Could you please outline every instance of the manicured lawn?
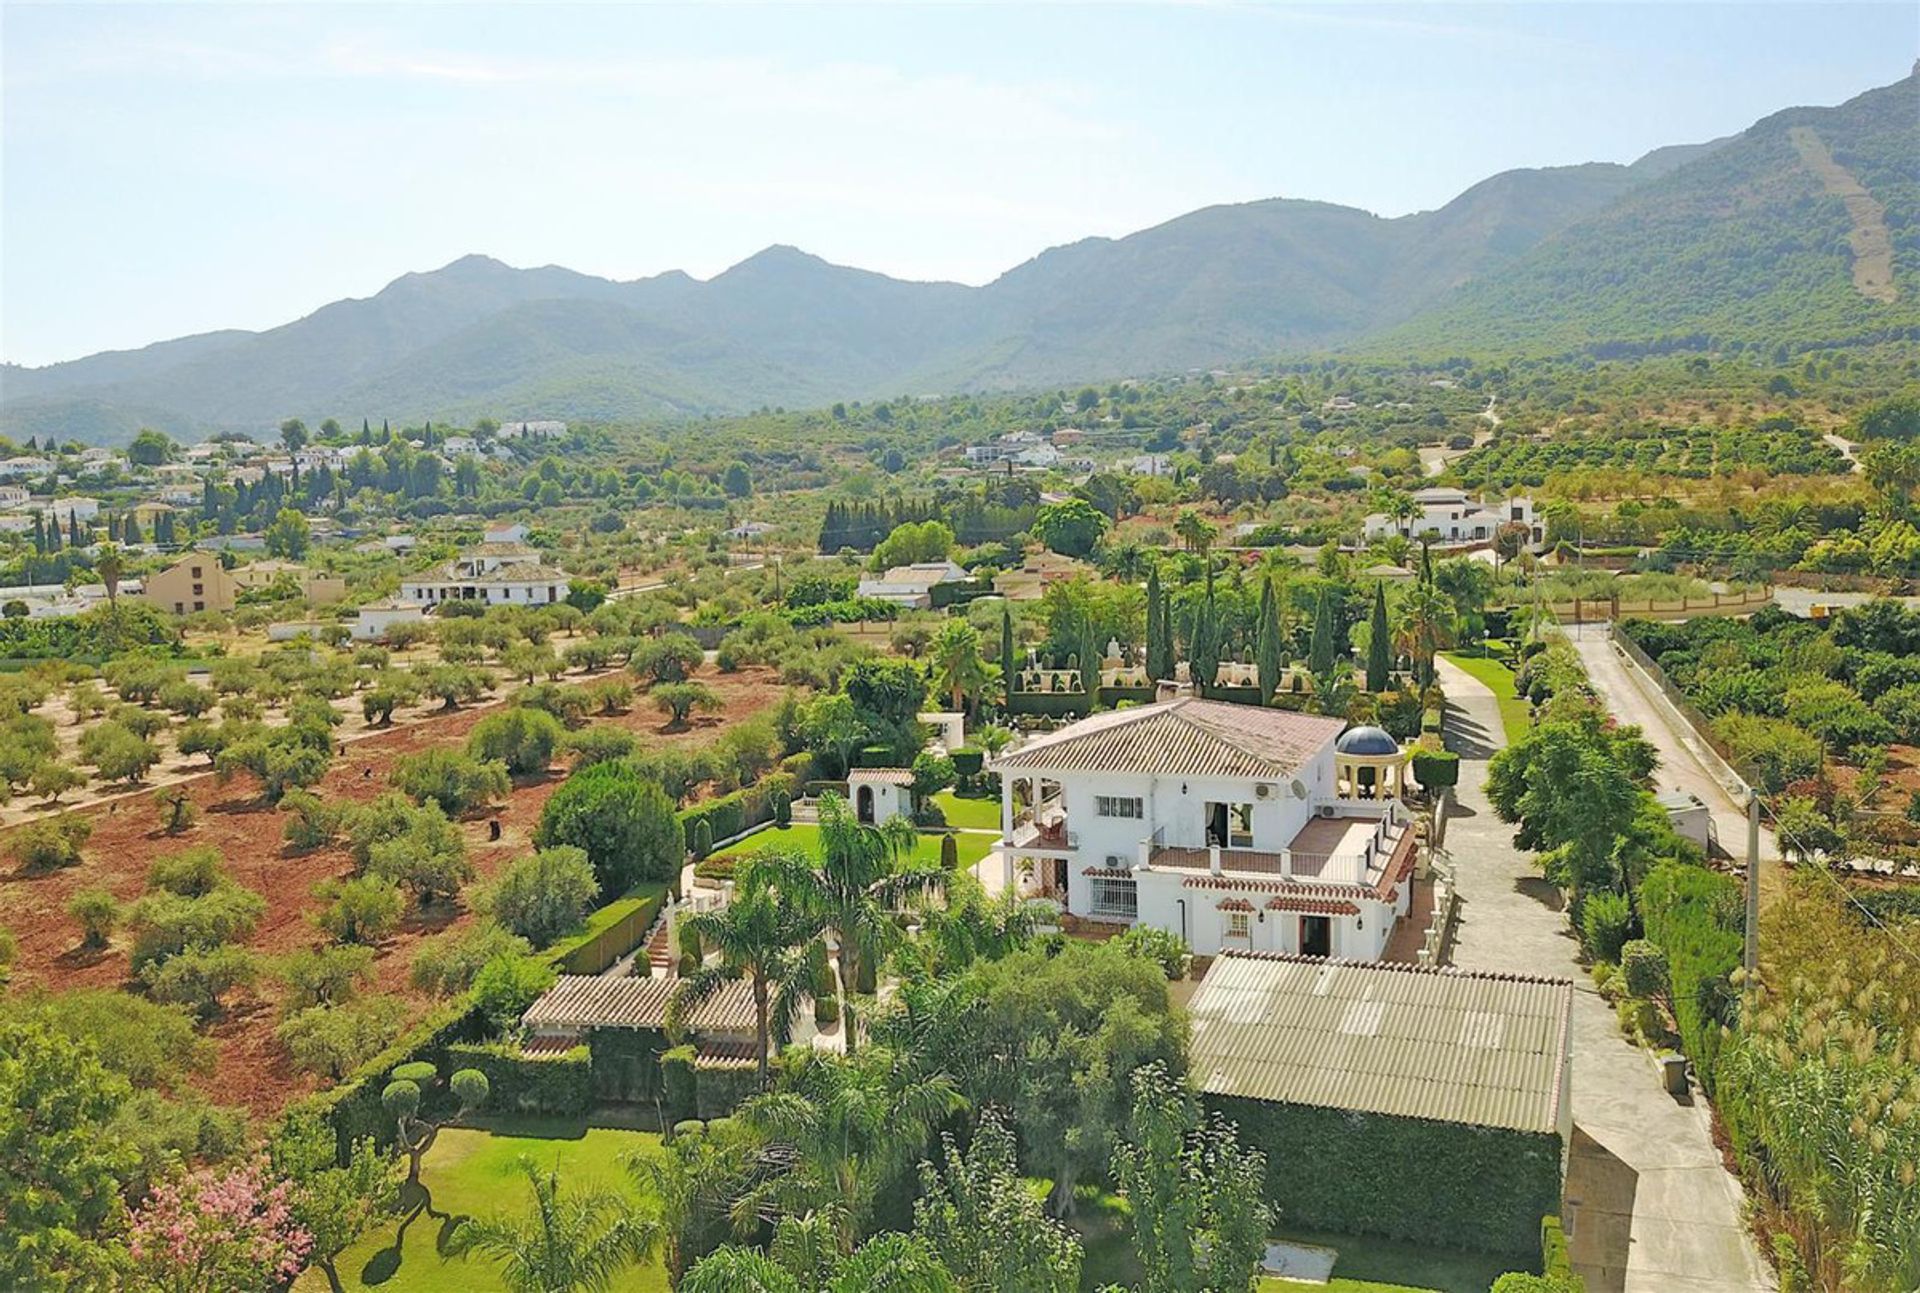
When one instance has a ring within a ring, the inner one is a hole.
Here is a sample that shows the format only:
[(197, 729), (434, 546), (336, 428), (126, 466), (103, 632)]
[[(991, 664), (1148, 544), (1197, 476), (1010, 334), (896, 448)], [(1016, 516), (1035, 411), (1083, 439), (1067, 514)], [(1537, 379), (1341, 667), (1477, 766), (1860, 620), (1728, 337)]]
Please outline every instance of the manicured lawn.
[(1492, 690), (1497, 700), (1504, 730), (1509, 743), (1517, 741), (1531, 726), (1530, 710), (1527, 702), (1515, 694), (1513, 670), (1500, 660), (1459, 652), (1446, 652), (1444, 657)]
[[(586, 1127), (578, 1120), (499, 1119), (490, 1130), (452, 1128), (444, 1129), (422, 1165), (421, 1182), (430, 1197), (425, 1211), (380, 1219), (359, 1242), (338, 1258), (337, 1269), (343, 1290), (385, 1289), (397, 1293), (455, 1293), (502, 1290), (495, 1265), (479, 1258), (445, 1258), (440, 1254), (460, 1217), (485, 1216), (526, 1208), (530, 1189), (515, 1164), (522, 1154), (543, 1168), (558, 1165), (565, 1191), (607, 1187), (638, 1197), (623, 1161), (627, 1155), (660, 1153), (659, 1135), (644, 1132)], [(614, 1286), (622, 1293), (653, 1293), (667, 1288), (665, 1272), (656, 1262), (632, 1269)], [(306, 1272), (295, 1284), (296, 1293), (327, 1293), (328, 1279), (317, 1269)]]
[(950, 790), (936, 794), (934, 801), (941, 809), (949, 825), (958, 828), (999, 830), (1001, 826), (1001, 803), (998, 797), (963, 797)]
[[(713, 854), (701, 864), (703, 874), (724, 873), (732, 864), (762, 851), (791, 850), (817, 856), (819, 849), (819, 829), (814, 823), (796, 823), (787, 827), (769, 827)], [(969, 867), (987, 855), (994, 838), (984, 834), (960, 832), (955, 835), (959, 865), (963, 868)], [(940, 859), (941, 835), (936, 833), (921, 833), (912, 857), (915, 861), (937, 865)]]

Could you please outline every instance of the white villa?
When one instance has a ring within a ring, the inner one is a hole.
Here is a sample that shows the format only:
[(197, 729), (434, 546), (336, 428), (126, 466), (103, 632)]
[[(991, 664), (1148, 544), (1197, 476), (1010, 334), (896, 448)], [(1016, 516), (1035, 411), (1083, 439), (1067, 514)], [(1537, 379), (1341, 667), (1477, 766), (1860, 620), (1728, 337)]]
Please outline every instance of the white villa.
[(547, 565), (539, 551), (516, 542), (486, 542), (466, 550), (452, 562), (429, 571), (402, 577), (400, 600), (431, 607), (455, 600), (473, 600), (488, 605), (550, 605), (564, 600), (570, 591), (569, 576), (563, 571)]
[(1368, 515), (1363, 522), (1363, 536), (1369, 540), (1401, 534), (1416, 540), (1429, 535), (1439, 543), (1488, 543), (1503, 524), (1516, 523), (1527, 526), (1529, 546), (1544, 542), (1544, 528), (1529, 497), (1513, 497), (1497, 504), (1472, 499), (1462, 490), (1446, 487), (1429, 487), (1414, 492), (1412, 497), (1421, 510), (1418, 516), (1403, 520), (1382, 512)]
[(891, 567), (880, 575), (863, 578), (857, 586), (857, 597), (880, 599), (909, 609), (928, 609), (932, 604), (931, 589), (938, 584), (965, 580), (969, 577), (966, 569), (949, 560)]
[(1404, 755), (1385, 732), (1364, 726), (1343, 734), (1343, 720), (1274, 709), (1182, 698), (1094, 716), (1016, 747), (991, 764), (1002, 778), (1004, 883), (1013, 888), (1016, 868), (1032, 871), (1025, 890), (1062, 902), (1068, 915), (1085, 921), (1151, 925), (1179, 934), (1202, 956), (1231, 949), (1379, 960), (1397, 923), (1412, 914), (1416, 843), (1411, 817), (1396, 797)]

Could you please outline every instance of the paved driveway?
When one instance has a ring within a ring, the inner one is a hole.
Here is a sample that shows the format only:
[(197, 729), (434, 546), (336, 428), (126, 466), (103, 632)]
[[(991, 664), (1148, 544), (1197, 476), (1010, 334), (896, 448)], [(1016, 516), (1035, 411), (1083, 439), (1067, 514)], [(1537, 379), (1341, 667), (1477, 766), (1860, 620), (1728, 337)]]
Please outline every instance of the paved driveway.
[(1444, 844), (1457, 873), (1462, 903), (1452, 962), (1473, 969), (1571, 977), (1575, 984), (1572, 1036), (1573, 1139), (1563, 1215), (1576, 1268), (1592, 1293), (1744, 1293), (1776, 1287), (1742, 1224), (1743, 1190), (1721, 1165), (1703, 1097), (1679, 1102), (1663, 1092), (1651, 1056), (1622, 1039), (1612, 1009), (1576, 962), (1577, 945), (1567, 926), (1557, 891), (1540, 877), (1532, 857), (1512, 845), (1512, 828), (1498, 821), (1484, 795), (1486, 760), (1505, 743), (1492, 692), (1443, 659), (1439, 679), (1449, 699), (1448, 745), (1462, 756), (1457, 816), (1449, 819)]
[[(1658, 791), (1688, 790), (1709, 807), (1720, 848), (1733, 858), (1745, 857), (1747, 834), (1746, 809), (1716, 771), (1712, 755), (1657, 687), (1643, 681), (1640, 671), (1624, 659), (1606, 635), (1605, 624), (1571, 626), (1567, 631), (1596, 692), (1619, 722), (1638, 725), (1660, 756), (1655, 781)], [(1772, 832), (1763, 825), (1760, 838), (1762, 865), (1780, 856)]]

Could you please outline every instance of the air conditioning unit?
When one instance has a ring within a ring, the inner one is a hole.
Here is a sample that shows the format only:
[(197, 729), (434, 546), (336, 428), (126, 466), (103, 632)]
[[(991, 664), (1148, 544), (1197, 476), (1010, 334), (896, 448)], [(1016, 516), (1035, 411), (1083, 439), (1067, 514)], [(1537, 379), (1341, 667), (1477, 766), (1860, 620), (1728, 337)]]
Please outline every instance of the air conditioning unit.
[(1329, 804), (1321, 804), (1317, 810), (1317, 816), (1324, 818), (1332, 818), (1336, 815), (1336, 811), (1333, 805)]
[(1258, 784), (1255, 788), (1255, 794), (1257, 799), (1266, 799), (1270, 797), (1274, 788), (1267, 784)]
[(1308, 789), (1303, 781), (1296, 779), (1290, 783), (1290, 791), (1294, 798), (1304, 801), (1308, 798)]
[(1126, 865), (1122, 858), (1116, 855), (1107, 855), (1105, 862), (1106, 867), (1110, 869), (1123, 869)]

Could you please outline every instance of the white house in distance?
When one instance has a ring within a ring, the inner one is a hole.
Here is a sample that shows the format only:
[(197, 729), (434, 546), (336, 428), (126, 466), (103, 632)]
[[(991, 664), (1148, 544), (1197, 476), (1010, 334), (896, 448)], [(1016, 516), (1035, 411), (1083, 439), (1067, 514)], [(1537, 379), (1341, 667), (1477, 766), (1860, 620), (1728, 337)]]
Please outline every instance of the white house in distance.
[(487, 542), (468, 549), (449, 564), (402, 578), (400, 600), (431, 607), (455, 600), (478, 601), (485, 605), (550, 605), (564, 600), (570, 591), (569, 576), (563, 571), (547, 565), (539, 551), (516, 542)]
[(949, 560), (892, 567), (879, 575), (861, 579), (857, 589), (857, 596), (874, 598), (912, 609), (928, 609), (932, 604), (931, 589), (941, 583), (966, 580), (969, 576), (965, 569)]
[(1474, 500), (1461, 490), (1448, 487), (1426, 487), (1411, 494), (1420, 511), (1419, 515), (1403, 521), (1385, 513), (1368, 514), (1363, 524), (1363, 536), (1369, 540), (1405, 533), (1412, 540), (1431, 535), (1437, 542), (1466, 544), (1490, 542), (1500, 527), (1513, 522), (1527, 527), (1529, 545), (1544, 542), (1544, 529), (1530, 497), (1515, 497), (1496, 503)]
[(426, 608), (418, 602), (395, 599), (386, 599), (359, 606), (356, 618), (350, 629), (352, 640), (366, 642), (385, 640), (393, 625), (424, 622)]
[[(1230, 949), (1378, 960), (1397, 922), (1411, 914), (1417, 844), (1411, 818), (1396, 798), (1360, 798), (1389, 787), (1377, 774), (1355, 775), (1354, 765), (1396, 763), (1400, 754), (1384, 731), (1364, 726), (1342, 736), (1343, 720), (1283, 710), (1182, 698), (1091, 717), (1017, 747), (991, 764), (1002, 778), (1005, 884), (1015, 886), (1015, 865), (1032, 864), (1028, 891), (1060, 901), (1069, 915), (1086, 921), (1151, 925), (1181, 935), (1196, 952), (1208, 956)], [(1029, 807), (1015, 813), (1016, 785)]]

